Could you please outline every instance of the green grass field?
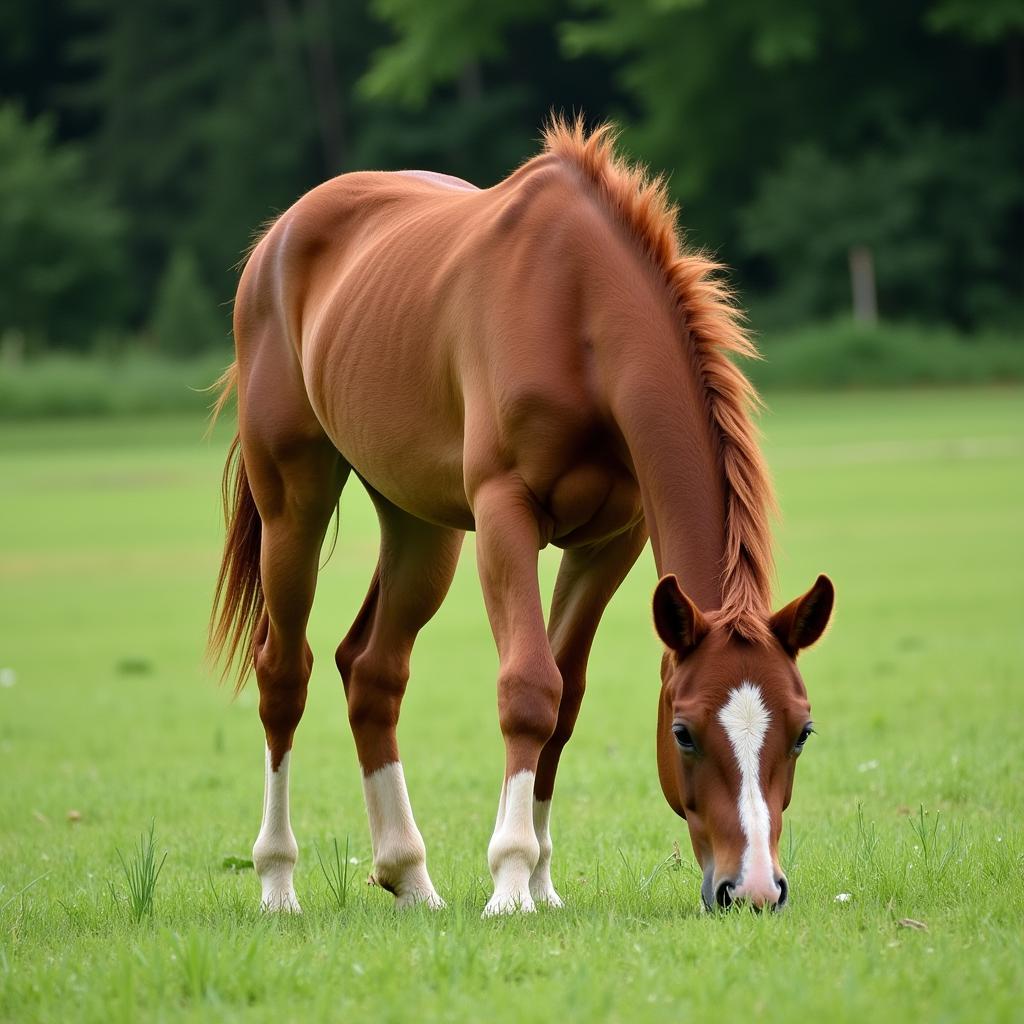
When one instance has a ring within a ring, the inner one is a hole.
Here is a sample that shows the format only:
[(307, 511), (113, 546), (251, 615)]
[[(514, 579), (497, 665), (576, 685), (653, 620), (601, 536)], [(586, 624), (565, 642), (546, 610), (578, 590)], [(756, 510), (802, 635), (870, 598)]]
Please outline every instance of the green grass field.
[[(400, 732), (411, 795), (446, 912), (396, 914), (386, 893), (364, 886), (370, 849), (357, 766), (331, 653), (362, 598), (376, 555), (376, 521), (355, 482), (344, 496), (339, 545), (323, 574), (310, 632), (318, 663), (293, 759), (293, 824), (301, 849), (296, 881), (303, 917), (261, 917), (254, 872), (225, 868), (225, 857), (247, 858), (261, 818), (263, 741), (252, 685), (235, 702), (201, 668), (204, 623), (221, 539), (217, 487), (227, 432), (204, 444), (201, 422), (187, 418), (7, 425), (0, 442), (0, 1020), (531, 1021), (821, 1020), (1021, 1020), (1024, 842), (1021, 776), (1024, 751), (1024, 391), (993, 391), (774, 397), (763, 427), (785, 514), (777, 533), (781, 600), (803, 592), (819, 570), (832, 574), (840, 597), (831, 634), (802, 660), (818, 730), (802, 760), (780, 852), (793, 889), (783, 915), (701, 914), (696, 867), (684, 828), (660, 796), (653, 751), (659, 649), (648, 619), (654, 567), (645, 556), (610, 607), (592, 659), (588, 698), (560, 774), (553, 818), (555, 881), (568, 907), (527, 917), (480, 921), (489, 883), (486, 859), (504, 757), (493, 704), (496, 661), (468, 548), (448, 602), (418, 644)], [(152, 821), (163, 864), (151, 916), (132, 920), (119, 853), (129, 861)], [(333, 895), (317, 856), (333, 857), (335, 839), (352, 860), (344, 907)], [(557, 553), (544, 552), (544, 579), (551, 581)]]

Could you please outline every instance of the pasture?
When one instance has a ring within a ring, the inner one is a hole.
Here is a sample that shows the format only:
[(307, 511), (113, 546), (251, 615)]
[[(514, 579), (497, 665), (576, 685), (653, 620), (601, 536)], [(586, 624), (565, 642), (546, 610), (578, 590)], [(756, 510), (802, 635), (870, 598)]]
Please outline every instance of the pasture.
[[(803, 756), (780, 850), (793, 892), (782, 915), (703, 914), (685, 826), (663, 803), (653, 757), (659, 650), (649, 619), (654, 567), (645, 555), (609, 608), (592, 657), (587, 700), (559, 775), (552, 818), (554, 879), (567, 908), (519, 918), (480, 920), (490, 883), (485, 859), (504, 765), (494, 697), (496, 660), (468, 543), (451, 596), (418, 643), (400, 731), (406, 773), (432, 876), (449, 909), (395, 914), (388, 894), (365, 885), (370, 844), (357, 766), (332, 653), (360, 603), (376, 557), (376, 520), (355, 479), (344, 494), (338, 544), (323, 573), (309, 633), (317, 661), (292, 760), (292, 823), (301, 848), (295, 886), (306, 913), (296, 918), (261, 917), (249, 854), (260, 820), (264, 748), (253, 683), (233, 702), (201, 666), (206, 614), (222, 538), (217, 490), (229, 426), (205, 443), (196, 417), (7, 425), (0, 441), (0, 1020), (568, 1020), (827, 1019), (1019, 1020), (1022, 985), (1024, 678), (1024, 391), (987, 390), (771, 397), (762, 427), (784, 514), (776, 535), (780, 605), (827, 571), (838, 586), (837, 614), (830, 634), (801, 660), (818, 730)], [(151, 910), (134, 919), (121, 860), (130, 868), (152, 823), (157, 861), (166, 853)], [(549, 589), (558, 552), (542, 557)]]

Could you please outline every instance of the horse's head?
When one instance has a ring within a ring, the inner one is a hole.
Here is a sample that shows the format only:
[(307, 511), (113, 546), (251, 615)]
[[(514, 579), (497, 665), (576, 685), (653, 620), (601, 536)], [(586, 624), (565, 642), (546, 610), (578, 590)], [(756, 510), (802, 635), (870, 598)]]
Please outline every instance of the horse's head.
[(660, 782), (669, 805), (687, 820), (692, 846), (703, 871), (702, 898), (708, 909), (747, 900), (755, 907), (781, 908), (786, 902), (789, 886), (778, 862), (778, 847), (783, 813), (791, 799), (796, 761), (812, 729), (809, 701), (795, 661), (798, 651), (816, 642), (828, 624), (835, 594), (829, 578), (820, 575), (811, 590), (770, 617), (766, 637), (762, 642), (747, 641), (700, 612), (681, 590), (674, 575), (662, 578), (654, 594), (654, 622), (666, 649), (663, 659), (657, 745)]

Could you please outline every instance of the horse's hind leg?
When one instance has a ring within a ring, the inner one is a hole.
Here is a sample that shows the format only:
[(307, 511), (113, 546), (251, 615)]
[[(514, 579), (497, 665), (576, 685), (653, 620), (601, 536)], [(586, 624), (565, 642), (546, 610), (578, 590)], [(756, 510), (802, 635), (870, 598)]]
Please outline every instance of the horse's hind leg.
[(371, 492), (381, 524), (381, 555), (367, 596), (353, 626), (337, 650), (336, 660), (345, 685), (349, 718), (361, 767), (373, 852), (373, 879), (394, 894), (398, 908), (422, 902), (434, 908), (444, 906), (428, 875), (424, 842), (414, 820), (397, 743), (396, 727), (409, 673), (409, 659), (417, 633), (436, 612), (450, 587), (464, 536), (461, 531), (439, 527), (415, 519)]
[(305, 634), (314, 594), (321, 545), (349, 468), (317, 426), (303, 395), (286, 417), (267, 415), (266, 409), (249, 411), (241, 422), (245, 466), (262, 523), (260, 568), (265, 604), (254, 647), (254, 663), (259, 689), (259, 709), (266, 737), (265, 795), (261, 828), (253, 849), (254, 865), (261, 881), (263, 909), (299, 911), (292, 880), (298, 849), (289, 820), (288, 783), (292, 738), (303, 713), (313, 658)]

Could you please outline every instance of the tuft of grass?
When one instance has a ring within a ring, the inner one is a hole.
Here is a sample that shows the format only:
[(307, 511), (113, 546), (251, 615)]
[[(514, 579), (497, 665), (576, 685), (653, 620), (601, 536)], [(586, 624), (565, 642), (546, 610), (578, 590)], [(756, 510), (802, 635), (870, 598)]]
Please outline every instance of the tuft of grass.
[(166, 851), (157, 863), (155, 836), (155, 821), (151, 821), (149, 832), (140, 835), (138, 851), (127, 860), (118, 848), (116, 852), (124, 874), (127, 890), (127, 905), (134, 921), (137, 925), (146, 917), (152, 915), (156, 886), (167, 855)]
[(350, 857), (350, 839), (347, 835), (344, 856), (341, 855), (337, 838), (333, 838), (333, 856), (325, 863), (318, 844), (316, 848), (317, 858), (331, 894), (332, 901), (337, 910), (343, 911), (346, 906), (348, 892)]
[(956, 824), (940, 835), (940, 811), (932, 815), (919, 804), (918, 816), (909, 818), (909, 823), (914, 835), (917, 839), (928, 880), (931, 885), (938, 885), (944, 878), (952, 865), (963, 858), (967, 846), (963, 822)]

